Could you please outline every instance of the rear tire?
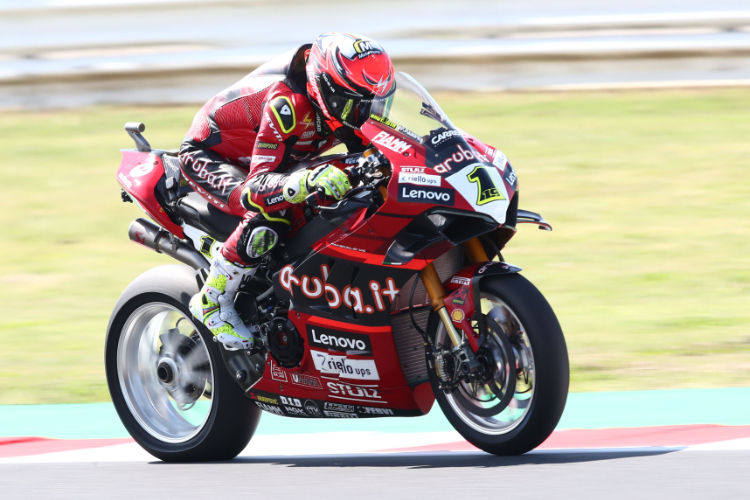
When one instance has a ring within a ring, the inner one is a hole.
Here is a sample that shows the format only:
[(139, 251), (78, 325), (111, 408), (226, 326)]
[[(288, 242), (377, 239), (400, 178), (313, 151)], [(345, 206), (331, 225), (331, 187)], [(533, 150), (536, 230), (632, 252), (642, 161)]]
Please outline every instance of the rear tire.
[[(565, 340), (557, 318), (543, 295), (523, 276), (514, 274), (484, 278), (480, 286), (484, 313), (489, 300), (493, 309), (499, 304), (513, 315), (514, 319), (509, 324), (517, 323), (531, 354), (531, 365), (527, 363), (526, 380), (519, 370), (513, 402), (507, 410), (491, 417), (483, 416), (472, 412), (476, 404), (457, 390), (446, 392), (439, 388), (440, 382), (435, 370), (428, 367), (431, 385), (441, 409), (454, 428), (468, 441), (478, 448), (495, 455), (519, 455), (534, 449), (547, 439), (558, 423), (565, 406), (569, 384), (569, 364)], [(444, 328), (437, 314), (432, 312), (428, 324), (428, 333), (433, 340), (445, 338)], [(529, 391), (529, 379), (532, 383)]]
[[(132, 436), (144, 449), (157, 458), (170, 462), (185, 462), (231, 460), (247, 446), (259, 423), (261, 411), (244, 394), (225, 366), (217, 343), (203, 325), (193, 320), (188, 308), (188, 301), (199, 289), (192, 269), (183, 265), (166, 265), (147, 271), (130, 284), (117, 302), (108, 327), (105, 350), (105, 367), (110, 394), (123, 424)], [(193, 373), (204, 386), (192, 392), (203, 394), (192, 405), (180, 403), (153, 377), (159, 371), (152, 366), (154, 358), (163, 359), (161, 353), (166, 352), (162, 334), (169, 324), (183, 332), (177, 338), (191, 346), (201, 357), (199, 370), (183, 369), (181, 373)], [(197, 407), (196, 413), (187, 414)], [(182, 323), (183, 318), (191, 323)], [(147, 388), (141, 391), (140, 384)]]

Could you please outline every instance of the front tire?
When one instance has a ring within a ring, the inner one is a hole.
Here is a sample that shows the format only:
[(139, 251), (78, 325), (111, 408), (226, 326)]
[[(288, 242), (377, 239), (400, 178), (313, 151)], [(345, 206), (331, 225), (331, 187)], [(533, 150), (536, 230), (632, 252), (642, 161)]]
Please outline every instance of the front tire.
[[(547, 439), (559, 421), (565, 406), (569, 384), (569, 365), (566, 344), (557, 318), (543, 295), (522, 275), (512, 274), (484, 278), (480, 284), (482, 313), (486, 316), (495, 318), (510, 342), (516, 363), (516, 370), (507, 372), (516, 374), (514, 393), (507, 407), (502, 406), (498, 397), (489, 390), (479, 390), (476, 386), (461, 382), (458, 388), (448, 391), (439, 389), (441, 382), (435, 369), (428, 367), (431, 385), (442, 411), (453, 426), (464, 438), (478, 448), (495, 455), (519, 455), (534, 449)], [(451, 345), (438, 314), (432, 312), (428, 325), (428, 333), (438, 347)], [(493, 413), (493, 404), (498, 405), (498, 412)]]
[(261, 412), (243, 393), (224, 365), (218, 345), (203, 325), (194, 320), (188, 309), (189, 299), (199, 291), (193, 269), (183, 265), (166, 265), (147, 271), (130, 284), (117, 302), (108, 327), (105, 350), (105, 363), (108, 386), (114, 404), (123, 424), (135, 440), (149, 453), (164, 461), (183, 462), (230, 460), (235, 457), (247, 446), (259, 422)]

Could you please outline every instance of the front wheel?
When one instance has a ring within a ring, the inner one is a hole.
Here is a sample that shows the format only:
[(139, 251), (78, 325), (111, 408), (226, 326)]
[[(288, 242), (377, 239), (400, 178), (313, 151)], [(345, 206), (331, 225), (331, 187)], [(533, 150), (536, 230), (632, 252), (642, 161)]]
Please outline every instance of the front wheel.
[(198, 289), (193, 270), (184, 265), (167, 265), (148, 271), (131, 283), (120, 298), (111, 317), (106, 339), (105, 358), (107, 381), (114, 405), (126, 429), (145, 450), (163, 461), (183, 462), (229, 460), (239, 454), (249, 442), (260, 420), (260, 411), (243, 393), (224, 365), (218, 345), (206, 329), (192, 318), (187, 306), (189, 299)]
[[(489, 328), (487, 338), (476, 354), (494, 360), (496, 376), (484, 384), (460, 381), (454, 389), (442, 390), (438, 365), (428, 369), (431, 384), (441, 409), (456, 430), (468, 441), (484, 451), (497, 455), (518, 455), (534, 449), (550, 436), (561, 417), (567, 397), (569, 382), (569, 368), (566, 344), (558, 320), (545, 298), (530, 282), (519, 274), (484, 278), (480, 284), (482, 314), (500, 327), (493, 330)], [(427, 329), (438, 349), (452, 347), (445, 329), (437, 314), (432, 312)]]

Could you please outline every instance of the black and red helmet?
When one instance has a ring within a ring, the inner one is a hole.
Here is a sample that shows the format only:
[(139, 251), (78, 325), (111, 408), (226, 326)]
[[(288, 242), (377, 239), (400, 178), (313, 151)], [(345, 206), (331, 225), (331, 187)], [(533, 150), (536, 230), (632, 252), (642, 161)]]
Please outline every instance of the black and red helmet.
[(359, 129), (369, 116), (372, 99), (389, 96), (395, 89), (394, 71), (390, 58), (379, 44), (373, 40), (359, 35), (348, 33), (324, 33), (317, 38), (311, 49), (306, 63), (307, 81), (307, 93), (331, 130), (335, 133), (343, 127), (356, 131), (356, 135), (361, 137)]

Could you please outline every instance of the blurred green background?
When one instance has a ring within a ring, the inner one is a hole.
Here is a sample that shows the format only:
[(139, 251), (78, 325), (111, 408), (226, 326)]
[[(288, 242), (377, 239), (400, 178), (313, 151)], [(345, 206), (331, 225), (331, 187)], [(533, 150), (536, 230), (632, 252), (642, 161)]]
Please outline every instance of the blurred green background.
[[(747, 386), (750, 372), (750, 92), (738, 89), (569, 93), (439, 94), (435, 97), (457, 125), (506, 153), (519, 173), (522, 208), (541, 213), (555, 228), (550, 234), (525, 224), (504, 251), (505, 259), (524, 268), (524, 274), (542, 290), (554, 308), (566, 333), (572, 369), (571, 391)], [(133, 147), (122, 127), (127, 120), (147, 123), (146, 136), (154, 147), (177, 148), (199, 106), (175, 107), (97, 107), (55, 112), (4, 112), (0, 117), (3, 159), (0, 169), (0, 220), (4, 257), (0, 262), (0, 404), (92, 402), (109, 400), (103, 369), (104, 336), (111, 308), (126, 285), (144, 270), (171, 260), (130, 243), (125, 232), (130, 221), (142, 215), (135, 205), (121, 203), (115, 175), (120, 157), (118, 149)]]

